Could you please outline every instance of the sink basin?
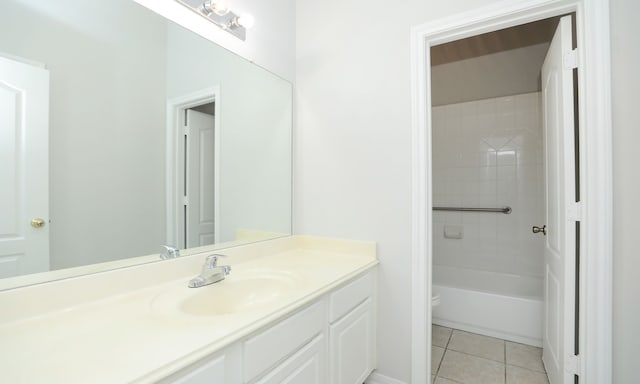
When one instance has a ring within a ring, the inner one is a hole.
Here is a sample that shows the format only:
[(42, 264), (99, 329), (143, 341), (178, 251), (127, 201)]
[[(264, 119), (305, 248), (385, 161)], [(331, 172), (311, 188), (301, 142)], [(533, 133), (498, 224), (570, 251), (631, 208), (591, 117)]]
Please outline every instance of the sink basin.
[(206, 286), (198, 288), (188, 288), (185, 282), (181, 287), (176, 287), (157, 296), (151, 304), (154, 309), (165, 313), (170, 312), (174, 314), (185, 314), (195, 316), (217, 316), (259, 310), (274, 304), (278, 301), (290, 296), (294, 293), (296, 288), (302, 287), (304, 282), (299, 276), (288, 272), (272, 270), (261, 270), (239, 271), (234, 270), (225, 280)]

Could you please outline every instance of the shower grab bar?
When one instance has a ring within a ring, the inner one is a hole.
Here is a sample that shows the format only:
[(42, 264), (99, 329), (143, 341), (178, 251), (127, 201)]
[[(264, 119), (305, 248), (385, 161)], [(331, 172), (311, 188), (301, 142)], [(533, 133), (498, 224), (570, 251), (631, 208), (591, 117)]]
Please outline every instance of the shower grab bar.
[(434, 205), (433, 210), (436, 211), (452, 211), (475, 212), (490, 212), (508, 214), (512, 213), (512, 207), (507, 206), (500, 208), (479, 208), (457, 207), (435, 207)]

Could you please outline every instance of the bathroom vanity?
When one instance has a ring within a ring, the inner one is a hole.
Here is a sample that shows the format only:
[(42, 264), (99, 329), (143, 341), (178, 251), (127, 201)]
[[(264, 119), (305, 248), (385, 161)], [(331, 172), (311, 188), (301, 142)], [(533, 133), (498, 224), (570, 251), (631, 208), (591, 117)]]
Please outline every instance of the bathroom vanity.
[(226, 249), (221, 263), (231, 266), (231, 273), (222, 281), (199, 288), (188, 288), (188, 281), (198, 274), (208, 252), (190, 256), (0, 292), (0, 357), (3, 381), (14, 383), (244, 383), (362, 383), (375, 367), (376, 253), (375, 243), (294, 236)]

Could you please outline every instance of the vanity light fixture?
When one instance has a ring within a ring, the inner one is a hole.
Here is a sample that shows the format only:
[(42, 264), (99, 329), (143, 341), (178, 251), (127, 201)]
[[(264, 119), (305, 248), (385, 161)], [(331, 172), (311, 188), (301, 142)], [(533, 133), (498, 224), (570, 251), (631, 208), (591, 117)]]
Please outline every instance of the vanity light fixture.
[(231, 11), (225, 1), (207, 0), (204, 1), (200, 0), (175, 0), (189, 8), (193, 11), (204, 17), (220, 28), (230, 33), (243, 41), (246, 41), (246, 30), (250, 28), (254, 25), (254, 18), (248, 14), (239, 15)]

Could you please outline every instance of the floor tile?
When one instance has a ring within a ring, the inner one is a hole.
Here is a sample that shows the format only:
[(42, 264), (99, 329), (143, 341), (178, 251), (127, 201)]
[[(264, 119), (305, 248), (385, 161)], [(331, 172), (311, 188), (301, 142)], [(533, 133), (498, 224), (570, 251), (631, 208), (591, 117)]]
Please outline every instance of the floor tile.
[(508, 365), (506, 369), (507, 375), (507, 380), (506, 384), (549, 384), (547, 377), (545, 373), (533, 371), (528, 369), (522, 368), (515, 366)]
[(445, 350), (444, 348), (436, 346), (432, 346), (431, 359), (431, 372), (435, 374), (437, 372), (443, 357)]
[(453, 330), (451, 338), (447, 347), (448, 349), (469, 354), (504, 363), (505, 347), (504, 340), (457, 330)]
[(450, 338), (453, 329), (436, 325), (432, 325), (432, 345), (440, 347), (446, 348)]
[(435, 383), (433, 384), (459, 384), (459, 383), (445, 378), (439, 377), (435, 380)]
[(542, 362), (542, 350), (541, 348), (510, 342), (506, 342), (506, 362), (507, 364), (525, 368), (536, 371), (546, 373)]
[(449, 350), (447, 350), (438, 372), (438, 376), (437, 381), (441, 377), (459, 382), (465, 384), (505, 384), (505, 365), (499, 362)]

